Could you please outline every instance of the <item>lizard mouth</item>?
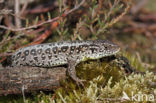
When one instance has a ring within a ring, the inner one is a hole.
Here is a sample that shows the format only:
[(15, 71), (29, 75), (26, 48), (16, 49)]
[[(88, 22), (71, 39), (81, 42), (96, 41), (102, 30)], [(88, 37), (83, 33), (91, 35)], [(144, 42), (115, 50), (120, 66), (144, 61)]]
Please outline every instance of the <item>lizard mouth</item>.
[(119, 47), (116, 51), (117, 54), (120, 50), (120, 49)]
[(120, 47), (119, 46), (115, 46), (112, 51), (111, 53), (110, 51), (110, 55), (114, 55), (118, 53), (120, 51)]
[(118, 46), (115, 51), (112, 53), (114, 54), (118, 53), (120, 50), (120, 48)]

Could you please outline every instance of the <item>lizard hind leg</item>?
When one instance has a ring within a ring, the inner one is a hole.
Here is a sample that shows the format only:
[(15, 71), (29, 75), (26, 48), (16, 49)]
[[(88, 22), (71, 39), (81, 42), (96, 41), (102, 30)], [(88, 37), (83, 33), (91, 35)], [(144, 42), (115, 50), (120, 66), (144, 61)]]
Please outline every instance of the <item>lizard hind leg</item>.
[(79, 79), (76, 75), (76, 71), (75, 68), (78, 63), (76, 63), (76, 61), (72, 59), (68, 59), (68, 66), (67, 71), (69, 75), (77, 84), (77, 85), (82, 84), (80, 85), (84, 86), (83, 82), (86, 80)]

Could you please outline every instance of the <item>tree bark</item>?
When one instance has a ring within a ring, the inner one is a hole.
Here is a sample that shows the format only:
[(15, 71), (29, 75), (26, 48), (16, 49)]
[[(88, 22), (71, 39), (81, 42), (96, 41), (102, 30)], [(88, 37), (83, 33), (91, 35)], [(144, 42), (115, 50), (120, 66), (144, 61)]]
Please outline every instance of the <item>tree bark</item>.
[(52, 90), (58, 88), (60, 85), (60, 80), (62, 80), (66, 78), (66, 68), (62, 67), (48, 68), (30, 67), (9, 67), (1, 69), (0, 70), (0, 95), (14, 94), (18, 94), (22, 93), (22, 89), (24, 93), (29, 92), (41, 90)]

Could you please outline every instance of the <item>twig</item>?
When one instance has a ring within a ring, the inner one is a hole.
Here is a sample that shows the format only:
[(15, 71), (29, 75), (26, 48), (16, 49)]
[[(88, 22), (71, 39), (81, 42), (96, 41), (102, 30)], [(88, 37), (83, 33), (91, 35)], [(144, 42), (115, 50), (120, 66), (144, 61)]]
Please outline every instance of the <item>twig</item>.
[(85, 0), (81, 0), (83, 1), (78, 5), (76, 6), (72, 9), (66, 13), (65, 12), (66, 15), (71, 13), (79, 8), (81, 7), (79, 6), (82, 6), (84, 4)]
[[(59, 19), (61, 17), (59, 16), (54, 18), (41, 23), (34, 25), (24, 28), (16, 28), (18, 29), (14, 28), (8, 27), (1, 25), (0, 24), (0, 28), (1, 28), (12, 31), (23, 31), (24, 30), (36, 28), (45, 24), (53, 22)], [(68, 15), (79, 8), (81, 6), (82, 6), (85, 1), (86, 0), (82, 0), (80, 4), (76, 6), (72, 9), (64, 13), (65, 15), (64, 16)]]
[(19, 12), (20, 8), (20, 0), (15, 0), (15, 8), (14, 6), (15, 11), (15, 15), (18, 15), (14, 17), (16, 18), (15, 19), (16, 27), (19, 28), (21, 27), (21, 21), (19, 17), (18, 19), (19, 15), (20, 11)]
[(112, 20), (108, 26), (110, 27), (118, 21), (129, 11), (130, 7), (130, 5), (127, 5), (127, 6), (122, 14), (120, 15), (116, 18)]
[(20, 12), (20, 16), (23, 14), (27, 7), (30, 0), (26, 0)]
[[(109, 27), (110, 27), (117, 22), (125, 15), (127, 15), (125, 14), (129, 11), (130, 7), (130, 4), (125, 5), (127, 6), (124, 10), (124, 12), (123, 12), (118, 16), (110, 21), (111, 22), (106, 23), (104, 27), (98, 30), (97, 34), (101, 34), (99, 33), (103, 32), (103, 30), (104, 30)], [(116, 0), (116, 2), (117, 2), (117, 1)]]
[(106, 22), (108, 17), (110, 17), (110, 16), (113, 12), (113, 10), (117, 5), (119, 2), (119, 0), (115, 0), (113, 5), (110, 9), (107, 15), (105, 15), (105, 19), (104, 22)]

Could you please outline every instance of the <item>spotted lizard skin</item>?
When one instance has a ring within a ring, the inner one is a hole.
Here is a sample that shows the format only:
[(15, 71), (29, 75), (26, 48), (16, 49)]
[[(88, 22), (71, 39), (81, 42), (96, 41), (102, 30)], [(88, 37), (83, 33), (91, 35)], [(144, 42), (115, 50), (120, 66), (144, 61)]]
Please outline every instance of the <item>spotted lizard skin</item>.
[(105, 40), (97, 40), (93, 41), (77, 41), (71, 42), (73, 41), (60, 42), (43, 44), (35, 45), (19, 49), (13, 54), (11, 58), (13, 68), (15, 66), (25, 66), (44, 67), (49, 67), (49, 68), (62, 65), (68, 64), (68, 66), (67, 71), (70, 77), (79, 84), (83, 85), (83, 83), (81, 83), (85, 80), (79, 79), (76, 75), (75, 66), (79, 63), (83, 61), (85, 61), (89, 59), (96, 59), (113, 55), (117, 53), (120, 49), (119, 46), (109, 41)]
[(61, 65), (68, 64), (68, 59), (73, 59), (77, 64), (82, 61), (84, 61), (90, 59), (96, 59), (104, 57), (113, 55), (117, 53), (120, 50), (119, 46), (109, 41), (105, 40), (96, 40), (94, 41), (77, 41), (71, 42), (73, 41), (60, 42), (50, 43), (35, 45), (22, 48), (16, 51), (12, 56), (12, 66), (29, 66), (46, 67), (50, 67), (57, 66)]

